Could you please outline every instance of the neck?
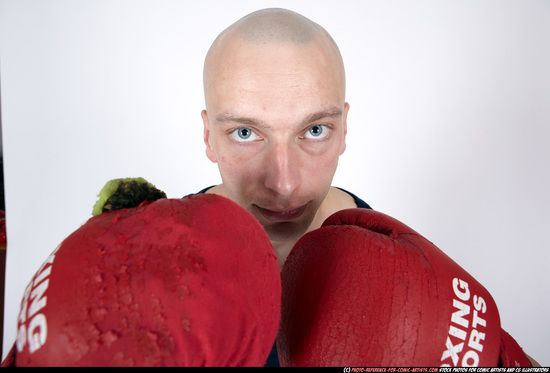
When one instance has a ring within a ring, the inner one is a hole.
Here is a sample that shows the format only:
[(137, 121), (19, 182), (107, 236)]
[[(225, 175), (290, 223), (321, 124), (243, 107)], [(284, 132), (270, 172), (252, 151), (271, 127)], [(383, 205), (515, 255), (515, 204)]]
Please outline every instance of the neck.
[(279, 266), (280, 270), (282, 270), (285, 261), (294, 246), (299, 239), (299, 238), (292, 241), (280, 242), (271, 241), (272, 244), (276, 253)]

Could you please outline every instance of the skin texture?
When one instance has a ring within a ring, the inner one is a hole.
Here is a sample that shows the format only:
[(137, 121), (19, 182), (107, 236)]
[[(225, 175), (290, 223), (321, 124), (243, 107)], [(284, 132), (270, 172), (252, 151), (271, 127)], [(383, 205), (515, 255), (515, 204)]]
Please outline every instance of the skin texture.
[(206, 108), (202, 113), (206, 154), (211, 161), (218, 164), (223, 183), (209, 191), (232, 199), (255, 216), (265, 228), (276, 251), (281, 268), (295, 241), (306, 232), (318, 228), (329, 215), (344, 208), (356, 207), (351, 197), (331, 186), (340, 155), (344, 152), (349, 104), (345, 102), (345, 75), (341, 56), (332, 38), (318, 25), (295, 13), (279, 9), (269, 9), (251, 14), (228, 28), (214, 42), (205, 60), (204, 81)]

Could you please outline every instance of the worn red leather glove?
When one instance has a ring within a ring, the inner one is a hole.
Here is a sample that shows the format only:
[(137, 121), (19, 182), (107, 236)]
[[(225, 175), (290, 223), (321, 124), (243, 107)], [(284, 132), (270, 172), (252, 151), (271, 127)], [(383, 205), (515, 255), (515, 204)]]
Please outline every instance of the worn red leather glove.
[(384, 214), (366, 209), (351, 209), (338, 212), (329, 218), (321, 228), (303, 236), (292, 250), (282, 270), (283, 295), (282, 300), (281, 330), (277, 342), (281, 366), (465, 366), (530, 365), (529, 361), (515, 341), (501, 330), (499, 315), (495, 302), (487, 290), (463, 269), (429, 241), (404, 224)]
[(252, 215), (230, 200), (214, 195), (198, 195), (182, 199), (161, 199), (138, 207), (106, 212), (92, 218), (63, 241), (34, 276), (24, 295), (18, 322), (18, 335), (14, 351), (6, 360), (17, 366), (263, 366), (275, 339), (279, 323), (281, 290), (278, 264), (274, 250), (263, 228)]

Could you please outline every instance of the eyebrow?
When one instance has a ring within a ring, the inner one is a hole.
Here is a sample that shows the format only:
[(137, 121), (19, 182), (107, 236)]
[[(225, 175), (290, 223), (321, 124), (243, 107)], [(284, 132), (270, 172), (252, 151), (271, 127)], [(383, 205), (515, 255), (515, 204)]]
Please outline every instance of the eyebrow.
[[(235, 115), (228, 112), (224, 112), (216, 115), (216, 122), (227, 123), (236, 123), (246, 125), (253, 125), (268, 129), (272, 127), (268, 124), (258, 119)], [(330, 109), (316, 112), (307, 116), (300, 124), (300, 126), (304, 126), (313, 122), (317, 121), (321, 119), (330, 118), (342, 118), (342, 110), (335, 107)]]

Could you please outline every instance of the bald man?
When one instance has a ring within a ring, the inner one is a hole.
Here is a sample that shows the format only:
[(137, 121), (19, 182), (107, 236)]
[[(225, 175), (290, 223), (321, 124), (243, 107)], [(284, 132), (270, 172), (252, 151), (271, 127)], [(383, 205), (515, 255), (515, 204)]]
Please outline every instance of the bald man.
[(340, 156), (346, 148), (347, 117), (349, 105), (345, 100), (345, 76), (343, 62), (338, 47), (328, 33), (319, 25), (296, 13), (281, 9), (266, 9), (248, 15), (224, 30), (214, 42), (207, 55), (204, 68), (204, 85), (206, 108), (202, 113), (206, 154), (211, 161), (217, 163), (221, 174), (222, 184), (208, 189), (205, 193), (215, 193), (229, 198), (253, 214), (263, 225), (273, 244), (281, 267), (296, 241), (305, 233), (319, 227), (330, 214), (346, 208), (359, 207), (370, 208), (367, 204), (352, 194), (331, 186)]
[[(349, 104), (345, 102), (345, 75), (343, 61), (337, 46), (331, 37), (321, 26), (298, 14), (284, 9), (266, 9), (248, 15), (224, 30), (214, 42), (207, 55), (204, 67), (204, 86), (206, 109), (202, 113), (206, 154), (211, 161), (217, 163), (222, 179), (222, 184), (200, 191), (222, 195), (236, 202), (255, 216), (264, 227), (273, 245), (281, 268), (294, 245), (303, 234), (320, 227), (324, 220), (333, 213), (342, 209), (355, 207), (370, 208), (368, 204), (351, 193), (331, 186), (340, 155), (345, 151)], [(268, 359), (267, 366), (279, 366), (275, 345)]]
[[(283, 9), (266, 9), (249, 14), (224, 30), (213, 43), (206, 57), (204, 68), (204, 87), (206, 108), (202, 113), (207, 157), (218, 165), (222, 180), (222, 184), (204, 189), (200, 193), (215, 193), (231, 199), (253, 214), (266, 230), (275, 249), (281, 269), (294, 244), (302, 235), (320, 227), (324, 220), (335, 212), (349, 208), (371, 208), (368, 204), (350, 192), (331, 186), (340, 155), (345, 151), (349, 105), (345, 100), (345, 74), (343, 61), (337, 45), (324, 28), (299, 14)], [(268, 361), (268, 365), (279, 365), (275, 347)], [(529, 358), (536, 367), (537, 362)]]

